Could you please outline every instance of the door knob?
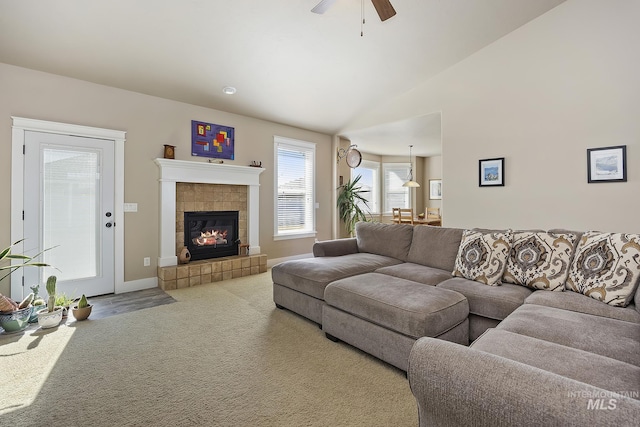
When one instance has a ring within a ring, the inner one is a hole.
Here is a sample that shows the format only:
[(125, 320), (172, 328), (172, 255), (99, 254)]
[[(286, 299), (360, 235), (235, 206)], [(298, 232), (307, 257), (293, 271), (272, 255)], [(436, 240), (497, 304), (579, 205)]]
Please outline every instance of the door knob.
[(112, 215), (112, 213), (111, 212), (107, 212), (105, 215), (107, 216), (105, 217), (111, 217)]
[(107, 222), (109, 223), (106, 223), (106, 227), (108, 228), (112, 227), (112, 223), (111, 222)]

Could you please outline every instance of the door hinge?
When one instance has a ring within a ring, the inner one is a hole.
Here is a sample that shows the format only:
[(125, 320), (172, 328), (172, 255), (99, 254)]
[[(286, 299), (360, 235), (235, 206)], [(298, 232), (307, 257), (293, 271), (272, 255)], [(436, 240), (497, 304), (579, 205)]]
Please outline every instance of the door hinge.
[(26, 152), (26, 146), (27, 145), (23, 144), (23, 156)]
[(25, 279), (23, 274), (22, 279), (22, 286), (24, 289), (24, 285)]
[(25, 216), (25, 212), (23, 209), (22, 214), (22, 219), (24, 222)]

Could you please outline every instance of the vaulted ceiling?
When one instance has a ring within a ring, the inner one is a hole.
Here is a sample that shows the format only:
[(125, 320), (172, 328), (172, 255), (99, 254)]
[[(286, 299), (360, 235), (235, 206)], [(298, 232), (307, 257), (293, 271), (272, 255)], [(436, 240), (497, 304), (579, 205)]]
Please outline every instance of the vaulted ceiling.
[[(287, 124), (328, 134), (338, 134), (353, 119), (366, 113), (369, 108), (412, 88), (556, 6), (565, 0), (391, 0), (398, 15), (381, 23), (370, 0), (338, 0), (325, 14), (310, 13), (319, 0), (120, 0), (98, 1), (74, 0), (0, 0), (0, 62), (16, 65), (197, 105)], [(226, 85), (237, 88), (236, 95), (226, 95), (221, 91)], [(367, 23), (361, 25), (362, 9)]]

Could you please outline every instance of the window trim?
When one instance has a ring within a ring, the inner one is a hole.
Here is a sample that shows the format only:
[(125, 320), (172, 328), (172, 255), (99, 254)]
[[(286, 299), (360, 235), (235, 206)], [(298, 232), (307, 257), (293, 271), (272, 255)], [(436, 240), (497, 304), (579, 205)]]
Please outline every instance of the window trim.
[[(317, 236), (316, 223), (316, 177), (317, 161), (316, 148), (317, 144), (310, 142), (274, 135), (274, 199), (274, 218), (273, 241), (283, 240), (309, 238)], [(278, 228), (278, 151), (279, 147), (297, 148), (312, 153), (312, 166), (311, 201), (311, 219), (312, 223), (309, 228), (301, 231), (285, 232), (287, 233), (280, 232)]]
[(351, 169), (351, 177), (352, 181), (355, 176), (355, 169), (362, 168), (376, 170), (377, 174), (377, 181), (374, 185), (378, 188), (373, 188), (378, 192), (372, 191), (373, 196), (378, 199), (378, 211), (370, 210), (369, 214), (376, 216), (380, 215), (382, 210), (381, 199), (383, 195), (382, 186), (382, 163), (379, 161), (369, 160), (363, 159), (361, 163), (357, 168)]
[[(409, 170), (412, 164), (408, 162), (390, 162), (388, 163), (382, 163), (382, 167), (383, 171), (382, 176), (382, 205), (383, 215), (392, 215), (392, 207), (397, 207), (399, 206), (388, 207), (386, 206), (387, 202), (387, 188), (386, 169), (396, 167), (402, 166), (407, 168), (407, 175), (409, 174)], [(405, 188), (409, 199), (408, 204), (409, 206), (403, 206), (408, 208), (411, 205), (411, 194), (408, 187), (403, 187)]]

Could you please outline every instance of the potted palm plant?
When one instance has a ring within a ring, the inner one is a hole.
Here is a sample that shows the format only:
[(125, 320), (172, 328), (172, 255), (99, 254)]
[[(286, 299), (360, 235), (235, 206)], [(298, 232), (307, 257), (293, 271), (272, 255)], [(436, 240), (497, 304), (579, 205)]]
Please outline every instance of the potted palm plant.
[[(367, 199), (362, 195), (369, 192), (368, 190), (363, 190), (359, 182), (362, 175), (358, 175), (354, 178), (349, 180), (344, 184), (338, 188), (340, 192), (337, 198), (337, 207), (339, 211), (339, 216), (345, 225), (345, 229), (351, 237), (354, 235), (355, 225), (358, 221), (367, 221), (367, 215), (369, 207)], [(363, 210), (363, 206), (367, 211)]]

